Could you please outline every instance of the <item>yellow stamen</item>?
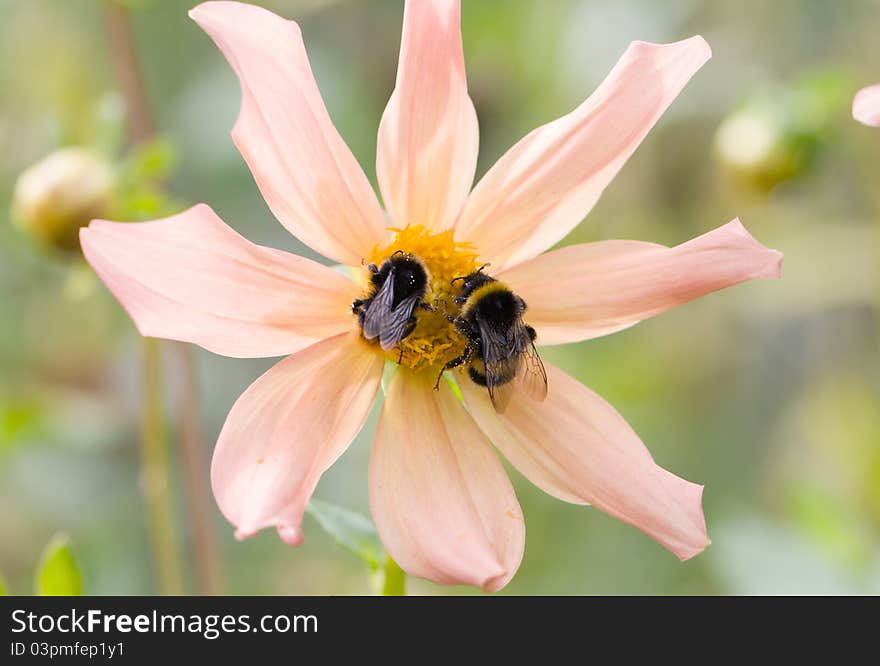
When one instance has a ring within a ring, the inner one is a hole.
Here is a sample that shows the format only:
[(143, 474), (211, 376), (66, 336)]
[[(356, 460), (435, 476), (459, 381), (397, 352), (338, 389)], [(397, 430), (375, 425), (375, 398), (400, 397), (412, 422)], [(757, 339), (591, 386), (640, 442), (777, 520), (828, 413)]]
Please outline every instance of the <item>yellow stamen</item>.
[[(466, 340), (445, 315), (458, 315), (459, 307), (452, 302), (461, 287), (460, 283), (450, 284), (454, 278), (465, 276), (476, 270), (477, 253), (471, 245), (454, 241), (452, 230), (433, 234), (422, 225), (409, 225), (403, 229), (390, 229), (395, 232), (395, 239), (387, 246), (374, 248), (366, 260), (379, 266), (395, 252), (400, 250), (418, 257), (426, 266), (429, 276), (429, 282), (424, 301), (435, 308), (435, 312), (416, 309), (417, 324), (412, 333), (400, 343), (399, 347), (387, 353), (388, 358), (417, 372), (427, 368), (439, 368), (463, 352)], [(368, 272), (364, 270), (364, 285), (369, 278)]]

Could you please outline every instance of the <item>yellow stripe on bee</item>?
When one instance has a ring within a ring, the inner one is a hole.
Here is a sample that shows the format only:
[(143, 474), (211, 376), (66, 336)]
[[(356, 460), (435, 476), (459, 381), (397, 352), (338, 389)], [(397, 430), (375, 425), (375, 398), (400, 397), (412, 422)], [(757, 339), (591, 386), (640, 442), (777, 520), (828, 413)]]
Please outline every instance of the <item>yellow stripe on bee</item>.
[(460, 316), (464, 317), (468, 315), (478, 301), (484, 297), (492, 293), (503, 292), (510, 292), (510, 290), (503, 282), (495, 281), (486, 283), (472, 292), (461, 309)]

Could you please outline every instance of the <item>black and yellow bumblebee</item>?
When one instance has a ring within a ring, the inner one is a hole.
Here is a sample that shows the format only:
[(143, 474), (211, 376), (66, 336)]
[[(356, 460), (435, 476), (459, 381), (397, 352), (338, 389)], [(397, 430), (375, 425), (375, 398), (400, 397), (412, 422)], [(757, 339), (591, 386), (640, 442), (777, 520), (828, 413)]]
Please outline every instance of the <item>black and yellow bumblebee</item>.
[(389, 351), (395, 347), (413, 331), (417, 322), (415, 311), (417, 307), (427, 310), (434, 310), (424, 300), (428, 284), (428, 272), (423, 262), (414, 255), (398, 250), (378, 267), (374, 264), (366, 265), (371, 274), (368, 297), (352, 302), (352, 312), (357, 314), (364, 338), (370, 341), (377, 338), (383, 351)]
[[(526, 303), (503, 283), (483, 272), (484, 266), (476, 271), (453, 281), (462, 281), (461, 291), (453, 300), (461, 308), (457, 317), (447, 316), (468, 341), (463, 354), (445, 364), (444, 371), (466, 364), (469, 378), (480, 386), (485, 386), (496, 411), (503, 412), (509, 403), (514, 387), (520, 387), (533, 399), (540, 401), (546, 399), (548, 388), (546, 372), (535, 347), (536, 331), (523, 322), (523, 314), (527, 308)], [(440, 376), (435, 387), (439, 386)]]

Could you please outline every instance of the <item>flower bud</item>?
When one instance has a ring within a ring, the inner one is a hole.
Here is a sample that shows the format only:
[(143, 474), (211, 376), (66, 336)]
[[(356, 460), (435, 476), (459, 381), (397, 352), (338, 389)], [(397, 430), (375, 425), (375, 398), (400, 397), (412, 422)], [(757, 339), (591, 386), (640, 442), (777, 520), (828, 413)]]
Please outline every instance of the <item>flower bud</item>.
[(820, 71), (811, 73), (800, 80), (786, 86), (777, 86), (754, 95), (720, 123), (716, 136), (716, 152), (724, 169), (742, 183), (767, 193), (782, 182), (807, 176), (814, 167), (823, 150), (832, 142), (836, 123), (848, 106), (851, 87), (840, 73), (833, 71)]
[(24, 171), (19, 177), (13, 194), (12, 213), (13, 222), (28, 234), (42, 242), (61, 249), (73, 249), (78, 247), (78, 230), (92, 219), (105, 213), (112, 199), (114, 176), (110, 166), (99, 156), (84, 148), (72, 147), (56, 151)]
[(768, 104), (753, 103), (727, 117), (719, 126), (716, 136), (716, 150), (724, 166), (731, 174), (761, 190), (768, 191), (778, 184), (797, 176), (804, 166), (802, 158), (793, 148), (788, 131), (784, 110)]

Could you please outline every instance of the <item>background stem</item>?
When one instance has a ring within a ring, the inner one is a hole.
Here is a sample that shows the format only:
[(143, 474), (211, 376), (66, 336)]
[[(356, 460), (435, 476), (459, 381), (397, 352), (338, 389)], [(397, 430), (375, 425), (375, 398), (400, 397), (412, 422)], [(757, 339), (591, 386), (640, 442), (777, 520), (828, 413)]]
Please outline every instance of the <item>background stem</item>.
[(135, 144), (147, 141), (153, 134), (153, 123), (145, 85), (136, 49), (136, 44), (128, 9), (117, 3), (111, 1), (105, 3), (105, 25), (116, 78), (126, 104), (126, 119), (131, 140)]
[[(222, 592), (219, 550), (212, 522), (207, 452), (200, 424), (200, 406), (195, 352), (189, 345), (175, 344), (175, 358), (182, 378), (180, 393), (175, 401), (179, 408), (177, 415), (180, 445), (179, 449), (185, 487), (198, 592), (202, 594), (218, 594)], [(161, 498), (145, 493), (160, 582), (164, 592), (180, 588), (180, 554), (174, 523), (171, 477), (161, 401), (162, 378), (159, 340), (146, 340), (144, 369), (145, 411), (144, 447), (145, 476), (150, 479), (162, 477), (163, 481), (155, 485), (166, 495)], [(105, 2), (105, 25), (117, 81), (126, 103), (126, 115), (131, 143), (138, 144), (150, 140), (154, 133), (154, 125), (128, 8), (113, 2)]]
[(215, 595), (223, 593), (221, 562), (212, 518), (213, 514), (208, 476), (209, 462), (202, 432), (198, 386), (197, 360), (195, 350), (191, 345), (176, 342), (175, 346), (182, 374), (182, 384), (180, 393), (178, 419), (180, 427), (180, 448), (188, 510), (192, 533), (192, 551), (196, 566), (196, 580), (199, 594)]
[(158, 339), (145, 338), (143, 342), (142, 392), (143, 398), (142, 410), (143, 414), (140, 455), (141, 469), (140, 485), (147, 511), (147, 522), (160, 593), (167, 595), (174, 595), (183, 593), (183, 580), (179, 546), (174, 518), (174, 504), (171, 492), (171, 477), (169, 463), (167, 436), (163, 411), (161, 352)]
[(386, 560), (383, 573), (384, 575), (382, 588), (381, 592), (382, 596), (406, 596), (405, 585), (405, 573), (399, 566), (390, 556), (386, 554)]

